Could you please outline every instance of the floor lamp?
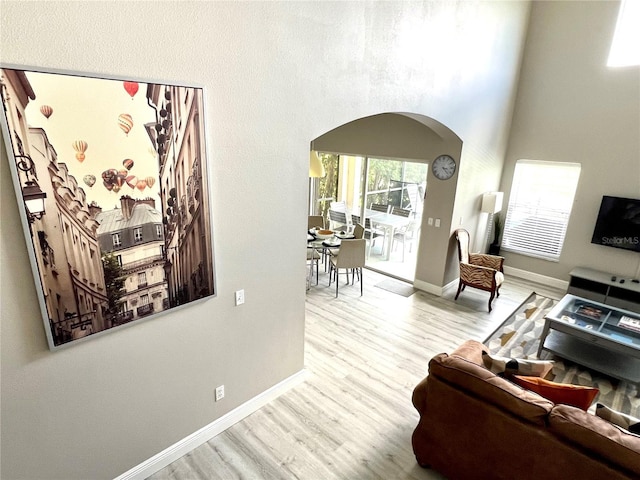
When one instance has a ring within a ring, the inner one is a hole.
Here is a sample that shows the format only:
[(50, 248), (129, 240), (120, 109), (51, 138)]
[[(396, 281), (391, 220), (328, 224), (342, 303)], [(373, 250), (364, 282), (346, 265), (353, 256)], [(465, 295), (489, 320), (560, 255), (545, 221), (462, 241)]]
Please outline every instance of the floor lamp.
[[(325, 170), (321, 160), (320, 159), (317, 152), (311, 149), (310, 156), (309, 179), (309, 214), (316, 214), (316, 203), (314, 199), (317, 188), (317, 181), (315, 181), (316, 178), (320, 178), (325, 176)], [(311, 207), (313, 204), (313, 211), (311, 211)]]
[(493, 218), (494, 214), (500, 212), (502, 208), (503, 198), (504, 195), (503, 192), (488, 192), (483, 195), (481, 208), (481, 212), (488, 214), (486, 241), (491, 244), (489, 236), (492, 230), (493, 224)]

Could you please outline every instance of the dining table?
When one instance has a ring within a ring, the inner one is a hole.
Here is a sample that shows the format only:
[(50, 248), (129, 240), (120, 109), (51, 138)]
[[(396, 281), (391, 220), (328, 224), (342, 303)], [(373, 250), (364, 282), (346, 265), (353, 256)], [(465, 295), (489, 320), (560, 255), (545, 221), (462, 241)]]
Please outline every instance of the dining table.
[(381, 212), (369, 209), (365, 209), (365, 214), (371, 221), (372, 225), (385, 231), (385, 237), (387, 234), (390, 240), (384, 243), (383, 258), (385, 260), (389, 260), (394, 236), (397, 230), (407, 226), (413, 221), (410, 217), (406, 217), (389, 213)]
[[(307, 289), (309, 289), (312, 283), (314, 268), (314, 260), (313, 262), (314, 253), (318, 253), (322, 259), (327, 258), (327, 252), (330, 250), (334, 251), (339, 250), (340, 244), (342, 239), (352, 239), (356, 237), (347, 231), (340, 231), (334, 232), (329, 238), (321, 238), (319, 237), (316, 229), (313, 228), (308, 230), (307, 235), (307, 248), (312, 250), (311, 259), (312, 259), (307, 280)], [(319, 268), (317, 264), (315, 268)]]

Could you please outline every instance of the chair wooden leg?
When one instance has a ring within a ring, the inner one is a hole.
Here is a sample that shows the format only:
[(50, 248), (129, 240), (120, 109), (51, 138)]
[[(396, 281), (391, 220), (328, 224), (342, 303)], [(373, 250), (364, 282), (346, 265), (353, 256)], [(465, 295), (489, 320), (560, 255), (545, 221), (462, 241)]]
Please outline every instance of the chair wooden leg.
[(494, 290), (493, 292), (492, 290), (491, 295), (489, 299), (488, 306), (489, 313), (490, 312), (492, 311), (492, 307), (491, 304), (494, 298), (495, 294)]
[(363, 270), (361, 266), (359, 269), (359, 277), (361, 289), (361, 297), (363, 294)]
[(454, 300), (457, 300), (458, 297), (463, 288), (463, 284), (461, 280), (460, 279), (458, 289), (455, 297)]
[[(337, 266), (335, 270), (336, 276), (335, 280), (336, 288), (336, 298), (338, 298), (338, 294), (339, 280), (338, 273), (338, 269)], [(348, 277), (348, 270), (347, 272), (347, 279)]]

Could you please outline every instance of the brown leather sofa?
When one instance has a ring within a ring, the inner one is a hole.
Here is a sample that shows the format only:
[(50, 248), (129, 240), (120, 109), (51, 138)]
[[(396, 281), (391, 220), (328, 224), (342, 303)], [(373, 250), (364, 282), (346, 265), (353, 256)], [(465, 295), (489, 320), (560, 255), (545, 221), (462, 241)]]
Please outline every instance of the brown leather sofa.
[(436, 356), (429, 362), (429, 375), (417, 385), (413, 393), (413, 403), (421, 417), (412, 437), (413, 450), (419, 465), (432, 468), (451, 479), (538, 479), (640, 479), (640, 437), (626, 432), (595, 415), (567, 405), (556, 405), (540, 396), (492, 373), (482, 366), (481, 351), (487, 348), (477, 341), (467, 341), (450, 355), (443, 353)]

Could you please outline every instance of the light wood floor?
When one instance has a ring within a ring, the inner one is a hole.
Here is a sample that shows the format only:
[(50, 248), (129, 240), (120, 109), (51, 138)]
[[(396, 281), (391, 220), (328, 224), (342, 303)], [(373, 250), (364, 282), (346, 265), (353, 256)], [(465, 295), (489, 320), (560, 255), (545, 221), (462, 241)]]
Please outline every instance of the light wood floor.
[(441, 298), (420, 291), (406, 298), (374, 286), (387, 277), (365, 269), (364, 275), (365, 295), (360, 297), (360, 285), (341, 287), (340, 296), (336, 300), (334, 288), (327, 288), (327, 276), (320, 275), (320, 285), (312, 287), (307, 293), (305, 366), (308, 373), (305, 381), (266, 406), (152, 476), (152, 480), (171, 479), (295, 479), (312, 480), (345, 479), (440, 479), (444, 477), (416, 465), (411, 445), (411, 435), (419, 417), (411, 402), (412, 389), (426, 375), (428, 360), (437, 353), (450, 351), (467, 339), (485, 340), (532, 291), (559, 299), (563, 292), (508, 276), (490, 315), (486, 310), (488, 293), (467, 288), (454, 303), (455, 290), (448, 292)]

